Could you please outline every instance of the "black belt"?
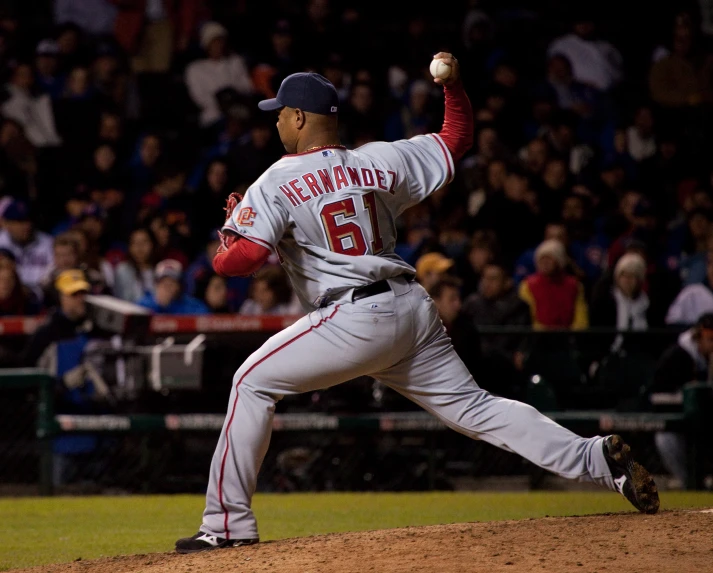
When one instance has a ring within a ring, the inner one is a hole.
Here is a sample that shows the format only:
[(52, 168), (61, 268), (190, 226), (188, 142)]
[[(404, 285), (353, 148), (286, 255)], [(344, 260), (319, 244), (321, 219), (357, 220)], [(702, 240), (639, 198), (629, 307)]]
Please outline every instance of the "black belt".
[(382, 280), (362, 287), (358, 287), (353, 290), (352, 301), (356, 301), (382, 293), (388, 292), (391, 288), (387, 280)]

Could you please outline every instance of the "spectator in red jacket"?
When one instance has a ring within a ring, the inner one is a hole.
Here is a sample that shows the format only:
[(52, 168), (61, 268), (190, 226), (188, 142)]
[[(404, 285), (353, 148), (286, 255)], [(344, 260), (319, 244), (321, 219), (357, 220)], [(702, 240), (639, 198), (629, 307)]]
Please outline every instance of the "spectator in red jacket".
[(542, 242), (535, 252), (535, 260), (536, 272), (525, 279), (519, 287), (519, 295), (530, 307), (533, 327), (537, 329), (559, 328), (581, 330), (589, 327), (588, 312), (583, 285), (574, 277), (565, 273), (566, 252), (563, 244), (559, 240), (552, 239)]

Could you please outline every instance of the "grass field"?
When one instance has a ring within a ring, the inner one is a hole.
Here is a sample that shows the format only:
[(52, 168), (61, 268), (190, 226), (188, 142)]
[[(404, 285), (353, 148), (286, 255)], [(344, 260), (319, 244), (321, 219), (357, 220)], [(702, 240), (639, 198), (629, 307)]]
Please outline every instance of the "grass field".
[[(204, 503), (204, 496), (169, 496), (77, 497), (0, 499), (0, 571), (36, 565), (127, 554), (171, 551), (176, 538), (191, 535), (197, 531)], [(464, 492), (460, 493), (348, 494), (269, 494), (255, 496), (254, 507), (263, 540), (329, 533), (460, 522), (517, 519), (535, 517), (577, 515), (634, 510), (622, 497), (606, 492), (525, 492), (509, 493)], [(662, 509), (701, 507), (713, 507), (713, 493), (683, 492), (662, 492)]]

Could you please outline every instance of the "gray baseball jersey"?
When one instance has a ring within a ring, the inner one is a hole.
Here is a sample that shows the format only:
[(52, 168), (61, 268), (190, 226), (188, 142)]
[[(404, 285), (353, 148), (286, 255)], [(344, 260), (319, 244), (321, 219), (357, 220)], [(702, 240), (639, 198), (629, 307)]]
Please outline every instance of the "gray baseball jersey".
[(346, 290), (415, 271), (394, 253), (396, 238), (395, 218), (408, 208), (451, 181), (454, 171), (453, 160), (439, 135), (429, 134), (393, 143), (373, 142), (352, 151), (341, 147), (320, 148), (300, 154), (285, 156), (264, 173), (247, 191), (242, 201), (235, 209), (227, 226), (246, 238), (277, 251), (302, 305), (311, 310), (319, 306), (325, 296), (332, 298)]
[[(593, 481), (612, 490), (617, 488), (602, 450), (602, 437), (582, 438), (562, 427), (528, 405), (494, 396), (479, 387), (455, 352), (431, 298), (419, 284), (402, 275), (415, 272), (393, 252), (396, 239), (394, 220), (400, 213), (451, 181), (454, 163), (443, 141), (435, 134), (392, 143), (371, 143), (354, 151), (332, 146), (282, 158), (254, 183), (226, 225), (248, 239), (277, 250), (297, 292), (310, 313), (271, 338), (241, 365), (234, 377), (226, 418), (212, 462), (201, 531), (206, 542), (215, 543), (216, 538), (258, 539), (257, 523), (251, 507), (257, 476), (269, 444), (276, 402), (285, 396), (330, 387), (366, 374), (406, 396), (455, 430), (519, 454), (543, 468), (573, 480)], [(384, 279), (390, 290), (354, 301), (353, 288)]]

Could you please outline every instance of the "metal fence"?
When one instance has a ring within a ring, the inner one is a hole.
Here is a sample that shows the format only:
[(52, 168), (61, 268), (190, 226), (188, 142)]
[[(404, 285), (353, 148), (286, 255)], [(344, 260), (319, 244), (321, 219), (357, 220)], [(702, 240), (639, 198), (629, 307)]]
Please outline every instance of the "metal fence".
[[(153, 388), (147, 373), (145, 388), (94, 415), (52, 411), (56, 381), (38, 371), (0, 370), (0, 493), (197, 492), (204, 492), (212, 453), (223, 421), (232, 374), (242, 360), (271, 333), (267, 332), (207, 332), (199, 382), (193, 390), (178, 385)], [(518, 456), (454, 433), (392, 391), (380, 387), (367, 377), (330, 390), (285, 399), (277, 405), (272, 443), (259, 478), (260, 491), (392, 491), (471, 488), (514, 480), (531, 487), (542, 487), (548, 476)], [(676, 339), (678, 332), (669, 330), (627, 335), (626, 351), (611, 359), (610, 345), (618, 333), (607, 331), (538, 333), (494, 328), (480, 332), (482, 336), (518, 335), (526, 338), (530, 357), (523, 375), (519, 398), (534, 405), (560, 423), (584, 436), (616, 432), (624, 434), (646, 466), (657, 475), (665, 472), (653, 442), (653, 433), (667, 429), (689, 436), (689, 488), (700, 488), (702, 475), (713, 472), (710, 449), (705, 442), (713, 426), (711, 387), (700, 384), (689, 387), (687, 401), (664, 409), (653, 408), (642, 391), (662, 350)], [(188, 344), (197, 334), (188, 330), (172, 334), (177, 344)], [(150, 344), (162, 344), (167, 333), (163, 332), (153, 336)], [(105, 356), (105, 366), (115, 364)]]

